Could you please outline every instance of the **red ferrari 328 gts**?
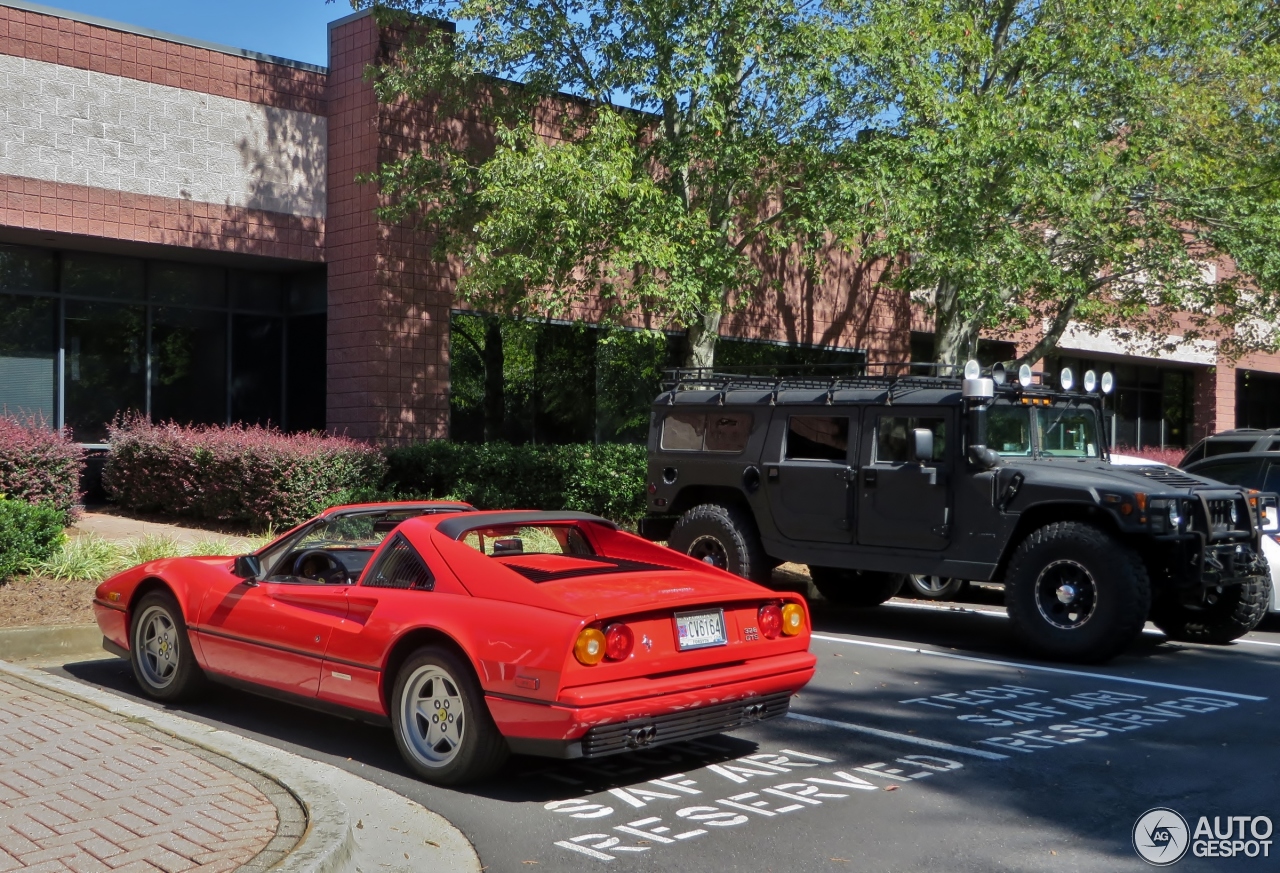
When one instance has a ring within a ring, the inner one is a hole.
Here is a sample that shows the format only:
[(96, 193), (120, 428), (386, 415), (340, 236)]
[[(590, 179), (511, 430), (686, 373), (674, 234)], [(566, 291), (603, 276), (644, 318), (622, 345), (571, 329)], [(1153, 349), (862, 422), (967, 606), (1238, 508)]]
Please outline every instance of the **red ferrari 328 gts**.
[(333, 508), (252, 554), (236, 558), (198, 557), (157, 560), (126, 571), (99, 585), (93, 602), (107, 649), (128, 659), (145, 693), (166, 702), (191, 696), (207, 679), (390, 725), (405, 761), (422, 779), (447, 785), (483, 776), (500, 766), (510, 752), (567, 758), (594, 757), (722, 732), (787, 712), (791, 696), (812, 678), (816, 658), (808, 652), (810, 632), (806, 603), (796, 595), (776, 593), (620, 530), (608, 521), (587, 514), (520, 511), (477, 512), (463, 503), (388, 503)]

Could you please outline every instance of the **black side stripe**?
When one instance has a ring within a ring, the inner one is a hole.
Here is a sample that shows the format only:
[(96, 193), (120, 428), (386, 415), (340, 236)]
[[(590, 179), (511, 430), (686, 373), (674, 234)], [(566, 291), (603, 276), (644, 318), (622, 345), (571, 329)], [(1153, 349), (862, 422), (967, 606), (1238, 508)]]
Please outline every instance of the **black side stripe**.
[(276, 644), (269, 643), (203, 627), (190, 627), (190, 629), (207, 636), (225, 639), (263, 648), (320, 660), (335, 664), (359, 668), (377, 673), (381, 673), (381, 668), (357, 662), (325, 656)]

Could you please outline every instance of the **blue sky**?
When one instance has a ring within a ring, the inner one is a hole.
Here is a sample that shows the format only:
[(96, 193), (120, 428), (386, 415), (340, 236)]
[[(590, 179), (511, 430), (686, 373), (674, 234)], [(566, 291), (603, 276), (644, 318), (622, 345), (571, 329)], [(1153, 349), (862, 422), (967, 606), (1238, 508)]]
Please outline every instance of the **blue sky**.
[(327, 65), (327, 23), (352, 12), (349, 0), (327, 3), (323, 0), (34, 0), (47, 6), (192, 38), (199, 39), (320, 65)]

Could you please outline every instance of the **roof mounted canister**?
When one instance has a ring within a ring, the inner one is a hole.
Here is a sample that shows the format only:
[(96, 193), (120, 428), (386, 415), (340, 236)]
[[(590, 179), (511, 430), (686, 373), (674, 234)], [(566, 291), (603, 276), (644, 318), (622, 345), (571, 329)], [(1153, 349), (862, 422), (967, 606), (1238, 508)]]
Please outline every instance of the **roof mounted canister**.
[(980, 366), (976, 360), (970, 360), (965, 365), (962, 391), (963, 397), (967, 400), (987, 400), (994, 397), (995, 389), (995, 381), (991, 378), (980, 378)]

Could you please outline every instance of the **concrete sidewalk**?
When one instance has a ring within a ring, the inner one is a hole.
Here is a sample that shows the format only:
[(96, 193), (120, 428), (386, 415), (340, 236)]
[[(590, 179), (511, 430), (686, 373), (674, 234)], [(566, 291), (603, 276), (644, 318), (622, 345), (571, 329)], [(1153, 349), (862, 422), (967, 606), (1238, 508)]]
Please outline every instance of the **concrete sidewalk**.
[(244, 553), (251, 549), (252, 541), (246, 537), (231, 535), (175, 523), (165, 523), (142, 520), (111, 512), (85, 510), (68, 532), (73, 536), (92, 534), (111, 541), (139, 540), (148, 536), (157, 536), (171, 539), (183, 546), (190, 546), (202, 541), (217, 540), (226, 541), (231, 552)]
[(0, 871), (23, 870), (33, 873), (189, 873), (228, 871), (301, 873), (397, 873), (423, 869), (480, 872), (479, 860), (467, 839), (447, 821), (410, 800), (348, 772), (72, 680), (0, 660)]

